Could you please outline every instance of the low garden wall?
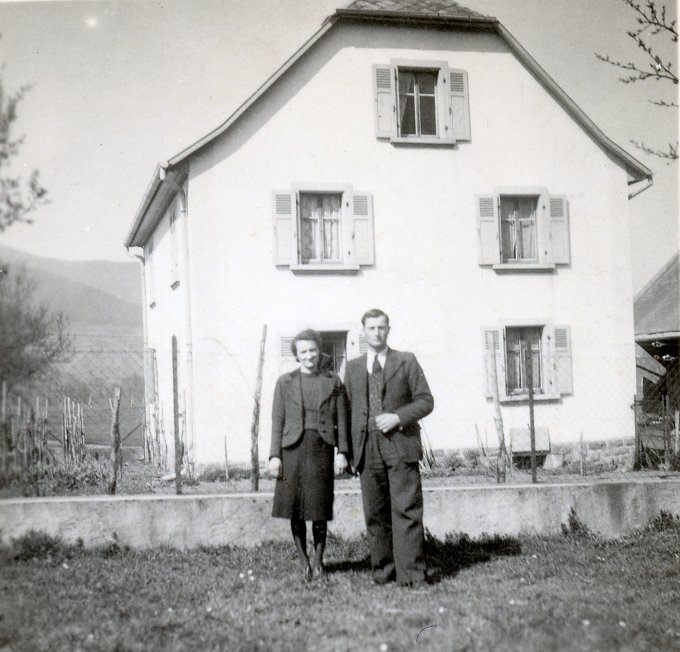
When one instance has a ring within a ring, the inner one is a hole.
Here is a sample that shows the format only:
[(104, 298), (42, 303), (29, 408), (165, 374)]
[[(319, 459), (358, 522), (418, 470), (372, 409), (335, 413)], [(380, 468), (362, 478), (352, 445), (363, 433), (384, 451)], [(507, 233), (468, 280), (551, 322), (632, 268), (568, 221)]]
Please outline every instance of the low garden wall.
[[(115, 538), (122, 545), (140, 548), (164, 545), (180, 548), (227, 544), (252, 546), (267, 540), (288, 540), (289, 524), (283, 520), (270, 518), (272, 493), (170, 496), (161, 495), (64, 497), (8, 499), (0, 501), (0, 540), (4, 543), (31, 530), (40, 530), (72, 542), (81, 539), (87, 547), (109, 543)], [(523, 533), (557, 534), (568, 521), (572, 508), (585, 527), (606, 537), (616, 537), (648, 524), (663, 511), (680, 515), (680, 479), (648, 479), (631, 481), (606, 481), (575, 484), (425, 487), (425, 526), (434, 534), (440, 537), (449, 532), (464, 532), (474, 538), (484, 534), (516, 535)], [(331, 524), (331, 531), (347, 538), (359, 536), (364, 530), (360, 492), (354, 490), (335, 492), (335, 520)]]

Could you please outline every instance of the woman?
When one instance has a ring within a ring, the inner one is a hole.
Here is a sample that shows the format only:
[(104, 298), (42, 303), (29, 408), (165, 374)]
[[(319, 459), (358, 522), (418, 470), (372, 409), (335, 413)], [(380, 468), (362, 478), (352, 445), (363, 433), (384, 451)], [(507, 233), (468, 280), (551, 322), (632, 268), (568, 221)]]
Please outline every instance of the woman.
[[(293, 538), (300, 561), (305, 580), (324, 574), (323, 557), (326, 541), (327, 521), (332, 519), (334, 467), (334, 446), (338, 449), (336, 466), (339, 473), (346, 471), (348, 447), (347, 406), (344, 388), (338, 376), (330, 371), (321, 371), (319, 367), (322, 343), (320, 332), (305, 330), (296, 335), (290, 347), (299, 364), (299, 369), (281, 376), (277, 381), (272, 409), (272, 432), (269, 471), (277, 479), (271, 516), (290, 519)], [(311, 521), (314, 546), (313, 566), (307, 554), (305, 521)]]

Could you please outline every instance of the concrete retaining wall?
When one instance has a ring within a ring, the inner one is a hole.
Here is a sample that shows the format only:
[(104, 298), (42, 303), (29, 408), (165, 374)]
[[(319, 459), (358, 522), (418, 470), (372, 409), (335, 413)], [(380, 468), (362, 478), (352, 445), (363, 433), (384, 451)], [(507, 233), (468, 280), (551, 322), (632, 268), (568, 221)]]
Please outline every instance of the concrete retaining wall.
[[(136, 496), (14, 499), (0, 501), (0, 539), (4, 544), (34, 528), (73, 542), (81, 538), (88, 547), (111, 542), (115, 532), (120, 543), (138, 548), (166, 545), (178, 548), (227, 544), (251, 546), (267, 540), (289, 540), (289, 522), (270, 518), (272, 493), (252, 494), (169, 496), (147, 495)], [(680, 515), (680, 479), (573, 484), (467, 487), (434, 487), (425, 489), (425, 526), (438, 537), (450, 532), (464, 532), (475, 538), (483, 534), (559, 533), (573, 506), (579, 518), (588, 528), (607, 537), (615, 537), (648, 524), (663, 510)], [(335, 518), (331, 525), (332, 532), (348, 538), (357, 537), (364, 529), (360, 492), (356, 491), (335, 492)]]

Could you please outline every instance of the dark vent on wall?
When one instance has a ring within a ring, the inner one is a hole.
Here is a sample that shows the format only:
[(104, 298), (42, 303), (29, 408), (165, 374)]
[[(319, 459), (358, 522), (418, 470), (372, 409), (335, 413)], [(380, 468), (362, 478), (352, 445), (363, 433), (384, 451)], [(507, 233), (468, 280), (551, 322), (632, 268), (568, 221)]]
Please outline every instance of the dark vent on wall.
[(567, 330), (563, 328), (555, 328), (555, 348), (567, 348), (568, 344), (567, 337)]
[(276, 194), (276, 210), (277, 214), (290, 214), (292, 211), (291, 196), (287, 194)]
[(494, 217), (494, 203), (495, 199), (491, 197), (485, 198), (480, 198), (480, 215), (483, 217)]
[(564, 204), (560, 198), (550, 198), (550, 210), (551, 216), (556, 217), (564, 217)]
[(451, 92), (464, 93), (465, 89), (464, 82), (464, 76), (462, 73), (452, 72), (450, 75), (450, 84)]
[(368, 197), (364, 195), (358, 195), (354, 197), (354, 215), (368, 215)]
[(292, 356), (293, 354), (291, 348), (291, 344), (294, 338), (291, 336), (280, 337), (280, 356)]
[(391, 89), (391, 72), (389, 68), (378, 68), (376, 71), (376, 83), (378, 88), (383, 89)]

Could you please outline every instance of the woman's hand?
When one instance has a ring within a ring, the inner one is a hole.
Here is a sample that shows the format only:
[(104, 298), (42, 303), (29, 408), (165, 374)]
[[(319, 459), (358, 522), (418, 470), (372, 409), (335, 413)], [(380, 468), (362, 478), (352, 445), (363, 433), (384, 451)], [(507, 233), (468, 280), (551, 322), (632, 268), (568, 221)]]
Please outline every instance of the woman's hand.
[(280, 478), (282, 475), (282, 468), (281, 459), (277, 457), (272, 457), (268, 463), (268, 472), (270, 476), (276, 479)]
[(346, 473), (348, 469), (348, 464), (346, 456), (342, 453), (337, 453), (335, 460), (335, 474), (340, 475)]

